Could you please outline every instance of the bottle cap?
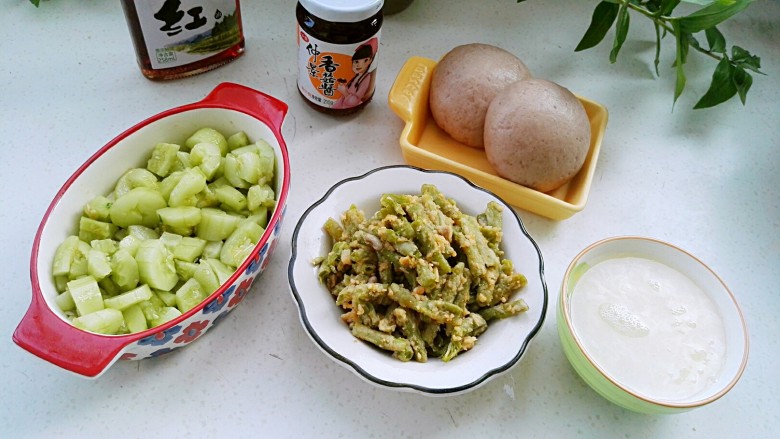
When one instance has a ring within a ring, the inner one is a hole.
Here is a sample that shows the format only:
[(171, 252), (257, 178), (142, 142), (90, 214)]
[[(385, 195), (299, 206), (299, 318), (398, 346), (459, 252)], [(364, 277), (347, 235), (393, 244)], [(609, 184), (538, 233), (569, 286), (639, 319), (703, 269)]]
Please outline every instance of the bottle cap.
[(321, 19), (332, 22), (358, 22), (370, 18), (381, 10), (385, 0), (299, 0), (300, 4), (313, 15)]

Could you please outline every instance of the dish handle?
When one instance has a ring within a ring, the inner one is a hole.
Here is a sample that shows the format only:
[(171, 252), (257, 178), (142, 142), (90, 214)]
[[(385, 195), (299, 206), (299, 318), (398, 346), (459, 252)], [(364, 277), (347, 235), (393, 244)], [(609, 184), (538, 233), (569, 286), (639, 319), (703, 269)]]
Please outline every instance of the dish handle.
[(236, 83), (224, 82), (215, 87), (205, 98), (195, 105), (199, 106), (220, 107), (240, 111), (255, 117), (269, 125), (278, 136), (289, 106), (285, 102), (259, 91)]
[(430, 59), (416, 56), (408, 59), (401, 69), (392, 86), (388, 97), (389, 107), (405, 122), (419, 123), (423, 120), (412, 120), (414, 116), (421, 119), (427, 115), (429, 90), (433, 70), (437, 62)]
[(26, 313), (18, 325), (12, 336), (14, 342), (27, 351), (45, 360), (62, 368), (86, 377), (95, 378), (103, 373), (119, 356), (123, 348), (133, 340), (133, 336), (103, 336), (82, 331), (72, 326), (57, 316), (50, 310), (39, 292), (36, 292)]

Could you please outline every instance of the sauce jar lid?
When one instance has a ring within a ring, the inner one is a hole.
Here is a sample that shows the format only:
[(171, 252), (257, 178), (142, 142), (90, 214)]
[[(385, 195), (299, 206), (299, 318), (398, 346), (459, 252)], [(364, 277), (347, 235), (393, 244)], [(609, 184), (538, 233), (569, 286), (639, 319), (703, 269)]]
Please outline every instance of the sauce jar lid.
[(380, 11), (385, 0), (299, 0), (299, 3), (312, 14), (321, 19), (333, 22), (358, 22), (370, 18)]

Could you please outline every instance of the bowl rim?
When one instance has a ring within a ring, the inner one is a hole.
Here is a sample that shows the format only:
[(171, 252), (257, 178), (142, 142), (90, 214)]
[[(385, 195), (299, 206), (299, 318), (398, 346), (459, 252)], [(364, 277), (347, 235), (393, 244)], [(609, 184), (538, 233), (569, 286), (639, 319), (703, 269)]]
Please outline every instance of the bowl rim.
[[(288, 269), (288, 280), (291, 293), (298, 307), (299, 318), (309, 336), (320, 349), (341, 365), (350, 369), (362, 378), (370, 383), (389, 388), (401, 390), (409, 390), (429, 395), (443, 396), (461, 393), (476, 387), (493, 377), (506, 371), (517, 364), (526, 351), (532, 340), (539, 332), (545, 320), (549, 297), (547, 285), (544, 274), (544, 263), (542, 254), (538, 245), (528, 232), (522, 220), (515, 210), (504, 200), (490, 191), (478, 186), (462, 176), (448, 171), (434, 170), (425, 169), (410, 165), (389, 165), (375, 168), (360, 175), (345, 178), (332, 185), (323, 196), (313, 203), (304, 211), (295, 227), (291, 239), (291, 254)], [(532, 245), (538, 257), (539, 263), (539, 274), (543, 291), (542, 306), (539, 319), (533, 326), (514, 356), (503, 365), (488, 370), (478, 378), (469, 383), (450, 387), (429, 387), (422, 385), (390, 381), (378, 377), (368, 372), (352, 360), (338, 353), (326, 343), (316, 332), (309, 321), (304, 302), (296, 286), (294, 272), (294, 268), (298, 258), (298, 236), (305, 220), (312, 211), (325, 202), (337, 188), (347, 183), (363, 179), (375, 173), (398, 168), (410, 169), (418, 172), (434, 174), (446, 174), (456, 177), (475, 189), (488, 194), (507, 206), (516, 219), (521, 231)]]
[[(588, 245), (573, 258), (564, 273), (559, 296), (559, 308), (562, 312), (562, 318), (579, 352), (587, 361), (589, 366), (593, 367), (601, 377), (624, 392), (635, 398), (651, 405), (673, 409), (687, 410), (708, 404), (722, 397), (735, 386), (743, 374), (746, 367), (749, 354), (749, 337), (748, 330), (743, 313), (734, 295), (722, 279), (706, 264), (694, 255), (678, 246), (662, 240), (654, 238), (634, 235), (622, 235), (605, 238)], [(571, 319), (569, 302), (566, 298), (570, 277), (582, 258), (596, 248), (620, 241), (643, 241), (662, 245), (680, 253), (690, 258), (707, 271), (716, 279), (733, 304), (742, 329), (744, 348), (736, 374), (716, 392), (705, 398), (697, 399), (687, 402), (678, 402), (658, 399), (643, 395), (630, 389), (616, 380), (600, 366), (595, 362), (583, 345), (573, 326)]]

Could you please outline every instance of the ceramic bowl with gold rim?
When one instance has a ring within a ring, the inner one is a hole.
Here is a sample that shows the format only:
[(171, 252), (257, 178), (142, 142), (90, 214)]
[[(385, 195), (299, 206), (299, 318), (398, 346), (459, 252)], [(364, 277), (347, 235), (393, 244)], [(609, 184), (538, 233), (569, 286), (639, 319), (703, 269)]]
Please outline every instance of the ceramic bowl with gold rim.
[(557, 326), (565, 355), (579, 376), (598, 393), (613, 403), (632, 411), (650, 414), (674, 414), (704, 406), (724, 396), (739, 380), (747, 364), (749, 341), (745, 321), (735, 297), (718, 275), (693, 255), (671, 244), (650, 238), (629, 236), (604, 239), (587, 247), (572, 260), (564, 275), (558, 301)]

